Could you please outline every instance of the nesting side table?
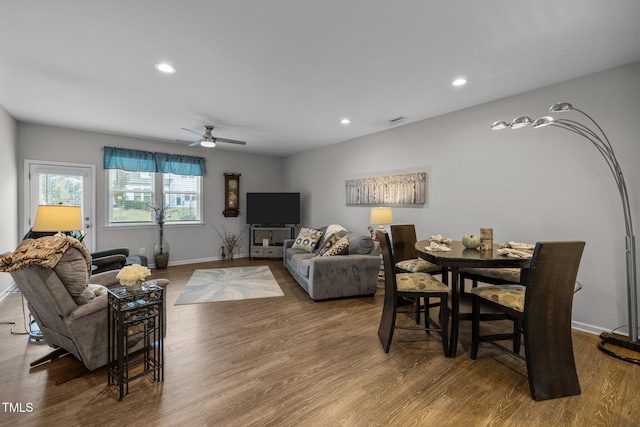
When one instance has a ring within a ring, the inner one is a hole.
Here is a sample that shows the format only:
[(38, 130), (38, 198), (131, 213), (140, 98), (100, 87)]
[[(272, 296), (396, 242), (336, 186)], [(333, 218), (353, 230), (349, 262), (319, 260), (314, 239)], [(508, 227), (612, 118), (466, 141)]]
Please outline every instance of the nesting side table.
[[(156, 285), (154, 281), (149, 281), (144, 283), (141, 290), (136, 292), (127, 292), (125, 287), (115, 288), (108, 290), (108, 313), (109, 335), (108, 349), (109, 355), (108, 362), (108, 385), (118, 384), (119, 388), (119, 397), (120, 401), (129, 391), (129, 382), (147, 375), (152, 375), (154, 381), (160, 382), (164, 380), (163, 350), (164, 322), (164, 289)], [(134, 348), (142, 339), (143, 344), (142, 351), (130, 354), (130, 350)]]

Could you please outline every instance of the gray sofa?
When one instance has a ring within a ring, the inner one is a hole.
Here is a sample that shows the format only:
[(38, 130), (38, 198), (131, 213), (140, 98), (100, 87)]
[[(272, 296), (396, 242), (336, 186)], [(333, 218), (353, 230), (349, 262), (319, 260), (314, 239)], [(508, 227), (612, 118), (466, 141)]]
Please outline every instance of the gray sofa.
[[(285, 240), (284, 245), (284, 265), (299, 284), (309, 295), (314, 301), (337, 298), (357, 296), (372, 296), (376, 293), (379, 270), (381, 266), (380, 245), (367, 235), (344, 231), (340, 234), (348, 239), (349, 245), (348, 252), (342, 255), (328, 256), (320, 256), (321, 244), (314, 252), (308, 252), (302, 249), (292, 249), (295, 240)], [(325, 226), (318, 230), (326, 230)]]

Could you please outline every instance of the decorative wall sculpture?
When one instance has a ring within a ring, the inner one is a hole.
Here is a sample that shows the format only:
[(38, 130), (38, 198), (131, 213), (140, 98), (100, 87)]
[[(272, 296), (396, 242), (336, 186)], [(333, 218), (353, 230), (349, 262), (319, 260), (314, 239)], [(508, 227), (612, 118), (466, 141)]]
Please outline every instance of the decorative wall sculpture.
[(347, 180), (345, 181), (346, 201), (347, 205), (422, 205), (426, 203), (427, 176), (426, 172), (414, 172), (410, 173), (395, 174)]

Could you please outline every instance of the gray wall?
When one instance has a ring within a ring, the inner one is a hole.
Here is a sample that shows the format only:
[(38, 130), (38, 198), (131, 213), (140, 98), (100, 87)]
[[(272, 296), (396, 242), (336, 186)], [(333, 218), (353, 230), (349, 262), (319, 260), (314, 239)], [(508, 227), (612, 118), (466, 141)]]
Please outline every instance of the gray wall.
[[(495, 241), (501, 242), (510, 240), (528, 242), (547, 240), (581, 239), (588, 242), (578, 276), (584, 288), (574, 299), (574, 326), (597, 332), (628, 324), (627, 313), (624, 224), (620, 200), (613, 178), (602, 157), (586, 139), (557, 128), (490, 131), (490, 124), (497, 119), (510, 120), (519, 115), (529, 115), (533, 119), (548, 114), (548, 108), (556, 102), (567, 101), (591, 115), (604, 129), (613, 144), (624, 172), (630, 194), (635, 224), (639, 228), (640, 178), (637, 166), (640, 162), (640, 62), (508, 98), (286, 158), (283, 172), (290, 191), (299, 191), (306, 196), (302, 222), (313, 227), (337, 222), (350, 229), (366, 232), (369, 221), (369, 207), (345, 207), (344, 179), (405, 170), (426, 170), (428, 174), (428, 204), (421, 208), (394, 208), (395, 223), (415, 223), (419, 238), (438, 233), (458, 240), (463, 234), (478, 233), (480, 227), (493, 227)], [(565, 113), (564, 117), (584, 120), (576, 113)]]
[[(153, 247), (157, 239), (157, 226), (137, 227), (107, 227), (107, 217), (106, 174), (103, 168), (103, 146), (113, 146), (159, 152), (205, 156), (207, 171), (203, 185), (204, 211), (204, 225), (165, 226), (165, 234), (170, 246), (170, 265), (219, 259), (221, 242), (212, 225), (220, 229), (223, 224), (230, 232), (239, 232), (245, 225), (245, 192), (280, 191), (283, 186), (281, 171), (283, 159), (275, 157), (249, 155), (239, 152), (226, 151), (220, 148), (208, 149), (187, 147), (171, 143), (19, 122), (17, 134), (19, 143), (18, 156), (19, 200), (18, 209), (20, 218), (24, 218), (24, 185), (23, 172), (25, 159), (91, 164), (96, 165), (96, 213), (94, 222), (96, 229), (96, 250), (125, 246), (130, 248), (133, 254), (137, 254), (142, 247), (153, 264)], [(224, 218), (224, 172), (240, 173), (241, 206), (239, 218)], [(248, 238), (245, 236), (239, 255), (248, 255)], [(20, 223), (21, 233), (26, 231)]]
[[(17, 126), (15, 121), (0, 105), (0, 150), (3, 154), (0, 157), (0, 185), (3, 202), (0, 211), (0, 254), (14, 250), (18, 242), (18, 213), (16, 207), (18, 196), (18, 183), (16, 159), (17, 159), (16, 149), (17, 145), (16, 128)], [(5, 292), (13, 282), (9, 273), (0, 273), (0, 300)]]

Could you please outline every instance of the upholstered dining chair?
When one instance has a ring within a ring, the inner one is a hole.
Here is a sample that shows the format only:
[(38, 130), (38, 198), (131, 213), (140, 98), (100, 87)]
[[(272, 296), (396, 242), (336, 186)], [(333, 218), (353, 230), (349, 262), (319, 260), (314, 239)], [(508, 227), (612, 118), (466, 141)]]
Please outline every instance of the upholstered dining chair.
[[(428, 273), (394, 273), (395, 260), (388, 234), (384, 231), (377, 231), (377, 237), (380, 242), (385, 272), (385, 294), (382, 314), (378, 331), (378, 335), (385, 352), (389, 352), (394, 332), (394, 329), (405, 329), (431, 331), (437, 331), (441, 337), (445, 356), (449, 355), (448, 342), (448, 320), (449, 316), (448, 301), (448, 287)], [(423, 297), (427, 302), (429, 298), (436, 298), (440, 299), (439, 312), (439, 324), (429, 316), (429, 303), (424, 304), (424, 326), (402, 326), (396, 325), (396, 319), (398, 312), (398, 297), (408, 297), (418, 301)]]
[(433, 274), (442, 274), (442, 267), (431, 263), (418, 257), (415, 251), (415, 245), (417, 238), (414, 224), (399, 224), (390, 226), (393, 251), (395, 259), (395, 271), (400, 272), (414, 273), (419, 272)]
[[(443, 268), (418, 257), (415, 250), (415, 244), (417, 241), (417, 237), (414, 224), (398, 224), (390, 226), (393, 252), (395, 260), (395, 269), (396, 273), (414, 273), (443, 274)], [(415, 320), (418, 325), (421, 321), (420, 313), (422, 309), (420, 305), (420, 298), (413, 302), (415, 306)], [(429, 305), (429, 301), (425, 302)]]
[(91, 274), (98, 274), (107, 271), (119, 269), (127, 265), (138, 264), (143, 266), (147, 266), (148, 262), (146, 257), (142, 255), (130, 255), (130, 249), (123, 247), (109, 249), (93, 252), (91, 254), (93, 269)]
[[(522, 270), (519, 268), (461, 268), (459, 272), (459, 281), (463, 284), (465, 279), (472, 281), (472, 288), (477, 287), (479, 282), (495, 285), (521, 284), (522, 276)], [(463, 286), (462, 288), (463, 292), (467, 293)]]
[(575, 365), (571, 333), (571, 318), (573, 297), (578, 270), (585, 243), (581, 241), (564, 241), (562, 242), (538, 242), (534, 250), (531, 266), (523, 285), (479, 286), (471, 290), (473, 299), (472, 318), (472, 342), (470, 355), (472, 359), (476, 359), (480, 342), (493, 342), (506, 339), (519, 339), (519, 333), (509, 334), (480, 335), (480, 305), (487, 305), (504, 312), (519, 322), (524, 339), (525, 357), (499, 344), (498, 347), (519, 357), (526, 360), (526, 364), (531, 395), (534, 400), (543, 400), (581, 394)]

